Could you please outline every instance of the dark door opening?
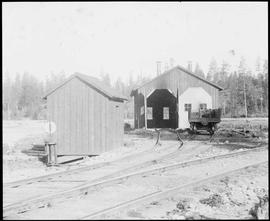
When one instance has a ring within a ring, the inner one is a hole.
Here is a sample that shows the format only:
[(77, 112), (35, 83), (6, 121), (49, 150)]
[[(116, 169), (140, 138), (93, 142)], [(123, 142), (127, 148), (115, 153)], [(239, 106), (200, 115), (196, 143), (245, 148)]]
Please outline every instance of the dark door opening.
[(170, 93), (167, 89), (156, 89), (147, 99), (147, 128), (173, 128), (173, 129), (177, 128), (178, 123), (177, 112), (177, 100), (175, 96)]

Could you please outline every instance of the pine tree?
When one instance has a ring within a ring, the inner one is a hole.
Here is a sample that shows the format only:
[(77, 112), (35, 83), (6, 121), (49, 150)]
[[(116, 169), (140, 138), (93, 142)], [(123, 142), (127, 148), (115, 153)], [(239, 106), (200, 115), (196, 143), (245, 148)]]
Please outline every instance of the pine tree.
[(114, 85), (115, 90), (116, 90), (124, 95), (125, 93), (125, 88), (124, 84), (121, 79), (121, 77), (118, 77)]
[(246, 81), (247, 69), (246, 62), (244, 57), (241, 57), (240, 63), (238, 69), (238, 104), (245, 107), (244, 108), (243, 113), (240, 115), (244, 115), (246, 118), (248, 113), (247, 104), (247, 96), (246, 87), (247, 89)]
[(100, 77), (101, 81), (105, 84), (110, 87), (112, 86), (111, 83), (110, 75), (107, 73), (106, 74), (102, 73), (101, 72)]
[(263, 66), (263, 72), (264, 80), (262, 85), (263, 89), (263, 106), (266, 112), (268, 113), (268, 60), (265, 60)]
[(194, 71), (196, 75), (201, 76), (199, 77), (205, 78), (205, 76), (203, 72), (198, 63), (196, 63), (195, 71)]
[(15, 118), (19, 117), (20, 113), (20, 112), (22, 109), (19, 104), (20, 98), (22, 94), (21, 79), (19, 73), (17, 73), (15, 79), (14, 83), (12, 85), (12, 94), (11, 94), (13, 102), (12, 109), (12, 113), (14, 118)]
[(218, 76), (218, 66), (216, 60), (213, 58), (210, 63), (209, 66), (209, 70), (207, 74), (206, 79), (210, 81), (214, 81), (218, 79), (217, 74)]
[(3, 86), (3, 98), (2, 102), (3, 115), (6, 119), (10, 119), (11, 111), (11, 104), (12, 100), (11, 93), (11, 80), (8, 72), (5, 73), (4, 82), (2, 82)]

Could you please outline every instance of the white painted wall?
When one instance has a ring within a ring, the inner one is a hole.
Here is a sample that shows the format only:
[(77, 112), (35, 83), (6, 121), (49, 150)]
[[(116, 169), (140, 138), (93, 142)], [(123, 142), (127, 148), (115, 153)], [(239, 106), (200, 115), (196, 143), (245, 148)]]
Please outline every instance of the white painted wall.
[(187, 89), (179, 96), (179, 115), (178, 128), (184, 129), (190, 127), (188, 120), (188, 113), (189, 112), (185, 111), (185, 104), (190, 103), (191, 103), (191, 110), (192, 112), (196, 112), (199, 111), (199, 106), (201, 103), (205, 103), (207, 104), (207, 108), (212, 108), (212, 99), (210, 95), (201, 87), (191, 87)]

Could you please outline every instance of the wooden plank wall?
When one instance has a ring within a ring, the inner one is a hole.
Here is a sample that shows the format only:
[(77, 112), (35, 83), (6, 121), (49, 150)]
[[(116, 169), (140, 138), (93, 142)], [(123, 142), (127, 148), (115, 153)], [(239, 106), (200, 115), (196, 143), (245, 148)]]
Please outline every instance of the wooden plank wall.
[[(148, 95), (152, 90), (157, 89), (170, 89), (176, 97), (177, 93), (177, 88), (179, 97), (188, 87), (201, 87), (207, 91), (210, 95), (212, 98), (212, 102), (213, 108), (218, 108), (219, 106), (219, 90), (216, 88), (203, 81), (192, 76), (186, 73), (181, 70), (176, 68), (177, 69), (174, 69), (169, 73), (159, 77), (153, 80), (147, 84), (140, 88), (138, 90), (137, 94), (144, 93), (144, 89), (146, 91), (146, 95)], [(135, 102), (134, 106), (138, 105), (134, 109), (134, 111), (138, 114), (140, 110), (138, 106), (141, 105), (136, 97), (133, 99), (137, 101), (137, 103)], [(135, 126), (136, 128), (141, 128), (143, 126), (139, 125), (139, 127), (138, 126), (138, 122)], [(145, 123), (141, 120), (139, 124), (143, 124)]]
[(135, 128), (141, 128), (145, 126), (145, 112), (142, 116), (141, 113), (141, 107), (144, 106), (144, 96), (141, 92), (140, 94), (137, 93), (134, 98), (134, 124)]
[(124, 130), (123, 113), (123, 103), (113, 101), (88, 86), (76, 78), (74, 78), (62, 87), (47, 97), (49, 115), (51, 120), (55, 122), (57, 126), (55, 137), (57, 144), (58, 155), (92, 155), (99, 154), (117, 147), (122, 144)]
[(154, 80), (148, 84), (138, 90), (138, 93), (143, 93), (145, 87), (146, 93), (147, 94), (149, 94), (152, 90), (157, 89), (170, 89), (176, 95), (178, 89), (179, 96), (189, 87), (201, 87), (205, 89), (212, 97), (213, 108), (217, 108), (218, 106), (218, 89), (196, 78), (189, 75), (178, 69), (173, 69), (170, 73), (160, 77)]

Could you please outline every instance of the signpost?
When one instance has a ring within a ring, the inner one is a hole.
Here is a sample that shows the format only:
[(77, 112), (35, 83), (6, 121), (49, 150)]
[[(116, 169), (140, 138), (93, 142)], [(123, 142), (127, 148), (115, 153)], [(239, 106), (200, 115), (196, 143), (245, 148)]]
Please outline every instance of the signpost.
[(48, 156), (47, 163), (49, 165), (53, 165), (57, 164), (57, 157), (56, 148), (56, 144), (53, 140), (52, 134), (56, 131), (56, 124), (54, 122), (50, 121), (49, 121), (45, 123), (44, 128), (47, 134), (49, 134), (49, 139), (45, 141), (45, 146), (46, 152)]

